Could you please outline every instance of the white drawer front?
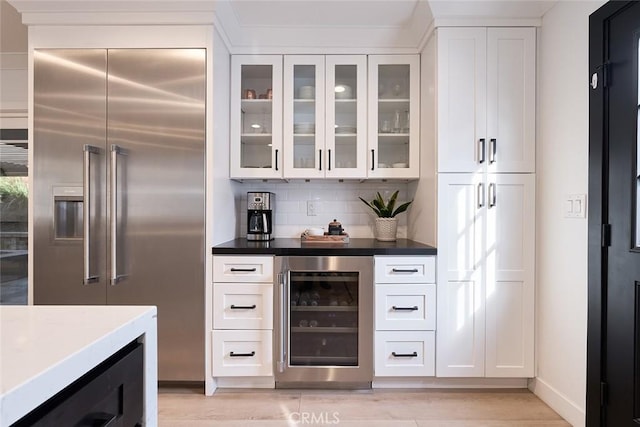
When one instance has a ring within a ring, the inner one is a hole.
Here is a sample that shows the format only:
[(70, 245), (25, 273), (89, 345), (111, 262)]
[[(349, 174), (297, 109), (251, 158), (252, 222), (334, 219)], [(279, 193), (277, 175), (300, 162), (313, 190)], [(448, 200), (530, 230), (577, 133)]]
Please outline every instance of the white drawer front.
[(375, 308), (376, 330), (435, 330), (436, 322), (436, 284), (427, 285), (375, 285)]
[(212, 373), (213, 377), (236, 376), (273, 376), (272, 331), (234, 330), (214, 330), (212, 334), (213, 360)]
[(375, 376), (435, 376), (435, 331), (377, 331), (375, 335)]
[(406, 257), (404, 256), (375, 256), (375, 283), (435, 283), (435, 256)]
[(213, 329), (273, 329), (273, 284), (244, 284), (214, 283), (213, 290)]
[(213, 278), (214, 282), (254, 282), (273, 283), (273, 256), (213, 256)]

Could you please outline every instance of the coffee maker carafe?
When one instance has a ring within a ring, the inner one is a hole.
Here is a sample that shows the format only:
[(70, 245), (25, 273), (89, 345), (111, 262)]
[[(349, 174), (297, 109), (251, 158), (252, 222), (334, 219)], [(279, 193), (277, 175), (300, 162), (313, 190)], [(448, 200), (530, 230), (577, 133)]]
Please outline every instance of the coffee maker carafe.
[(267, 241), (274, 239), (274, 229), (273, 231), (274, 216), (275, 194), (267, 192), (247, 192), (247, 240), (256, 241)]

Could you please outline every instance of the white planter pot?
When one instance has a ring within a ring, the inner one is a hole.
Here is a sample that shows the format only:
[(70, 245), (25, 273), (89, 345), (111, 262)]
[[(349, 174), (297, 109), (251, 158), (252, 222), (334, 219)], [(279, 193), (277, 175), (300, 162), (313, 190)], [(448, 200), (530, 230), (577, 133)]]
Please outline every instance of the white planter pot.
[(397, 218), (376, 218), (375, 227), (375, 235), (377, 240), (382, 241), (396, 241), (397, 227)]

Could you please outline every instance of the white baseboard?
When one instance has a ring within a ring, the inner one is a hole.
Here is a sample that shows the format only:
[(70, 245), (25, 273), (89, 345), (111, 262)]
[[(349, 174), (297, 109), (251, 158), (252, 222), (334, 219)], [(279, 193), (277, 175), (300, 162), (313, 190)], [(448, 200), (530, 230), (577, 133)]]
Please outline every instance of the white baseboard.
[(399, 388), (463, 388), (527, 388), (527, 378), (447, 378), (425, 377), (421, 378), (399, 377), (375, 377), (372, 383), (372, 388), (390, 388), (388, 389)]
[(256, 389), (263, 388), (271, 389), (275, 388), (275, 382), (274, 377), (217, 377), (215, 380), (217, 384), (217, 388), (243, 388)]
[(583, 427), (585, 424), (585, 409), (581, 407), (561, 393), (552, 386), (540, 378), (535, 378), (530, 382), (529, 389), (544, 402), (554, 410), (574, 427)]

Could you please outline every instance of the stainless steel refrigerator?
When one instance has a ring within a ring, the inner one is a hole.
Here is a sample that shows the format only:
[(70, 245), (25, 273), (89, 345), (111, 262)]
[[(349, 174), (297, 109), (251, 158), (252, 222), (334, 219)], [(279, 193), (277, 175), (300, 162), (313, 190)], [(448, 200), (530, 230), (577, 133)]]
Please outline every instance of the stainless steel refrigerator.
[(204, 381), (204, 303), (205, 118), (206, 66), (205, 49), (48, 49), (35, 51), (34, 56), (33, 208), (34, 234), (33, 300), (35, 304), (157, 305), (158, 309), (159, 379), (165, 381)]

